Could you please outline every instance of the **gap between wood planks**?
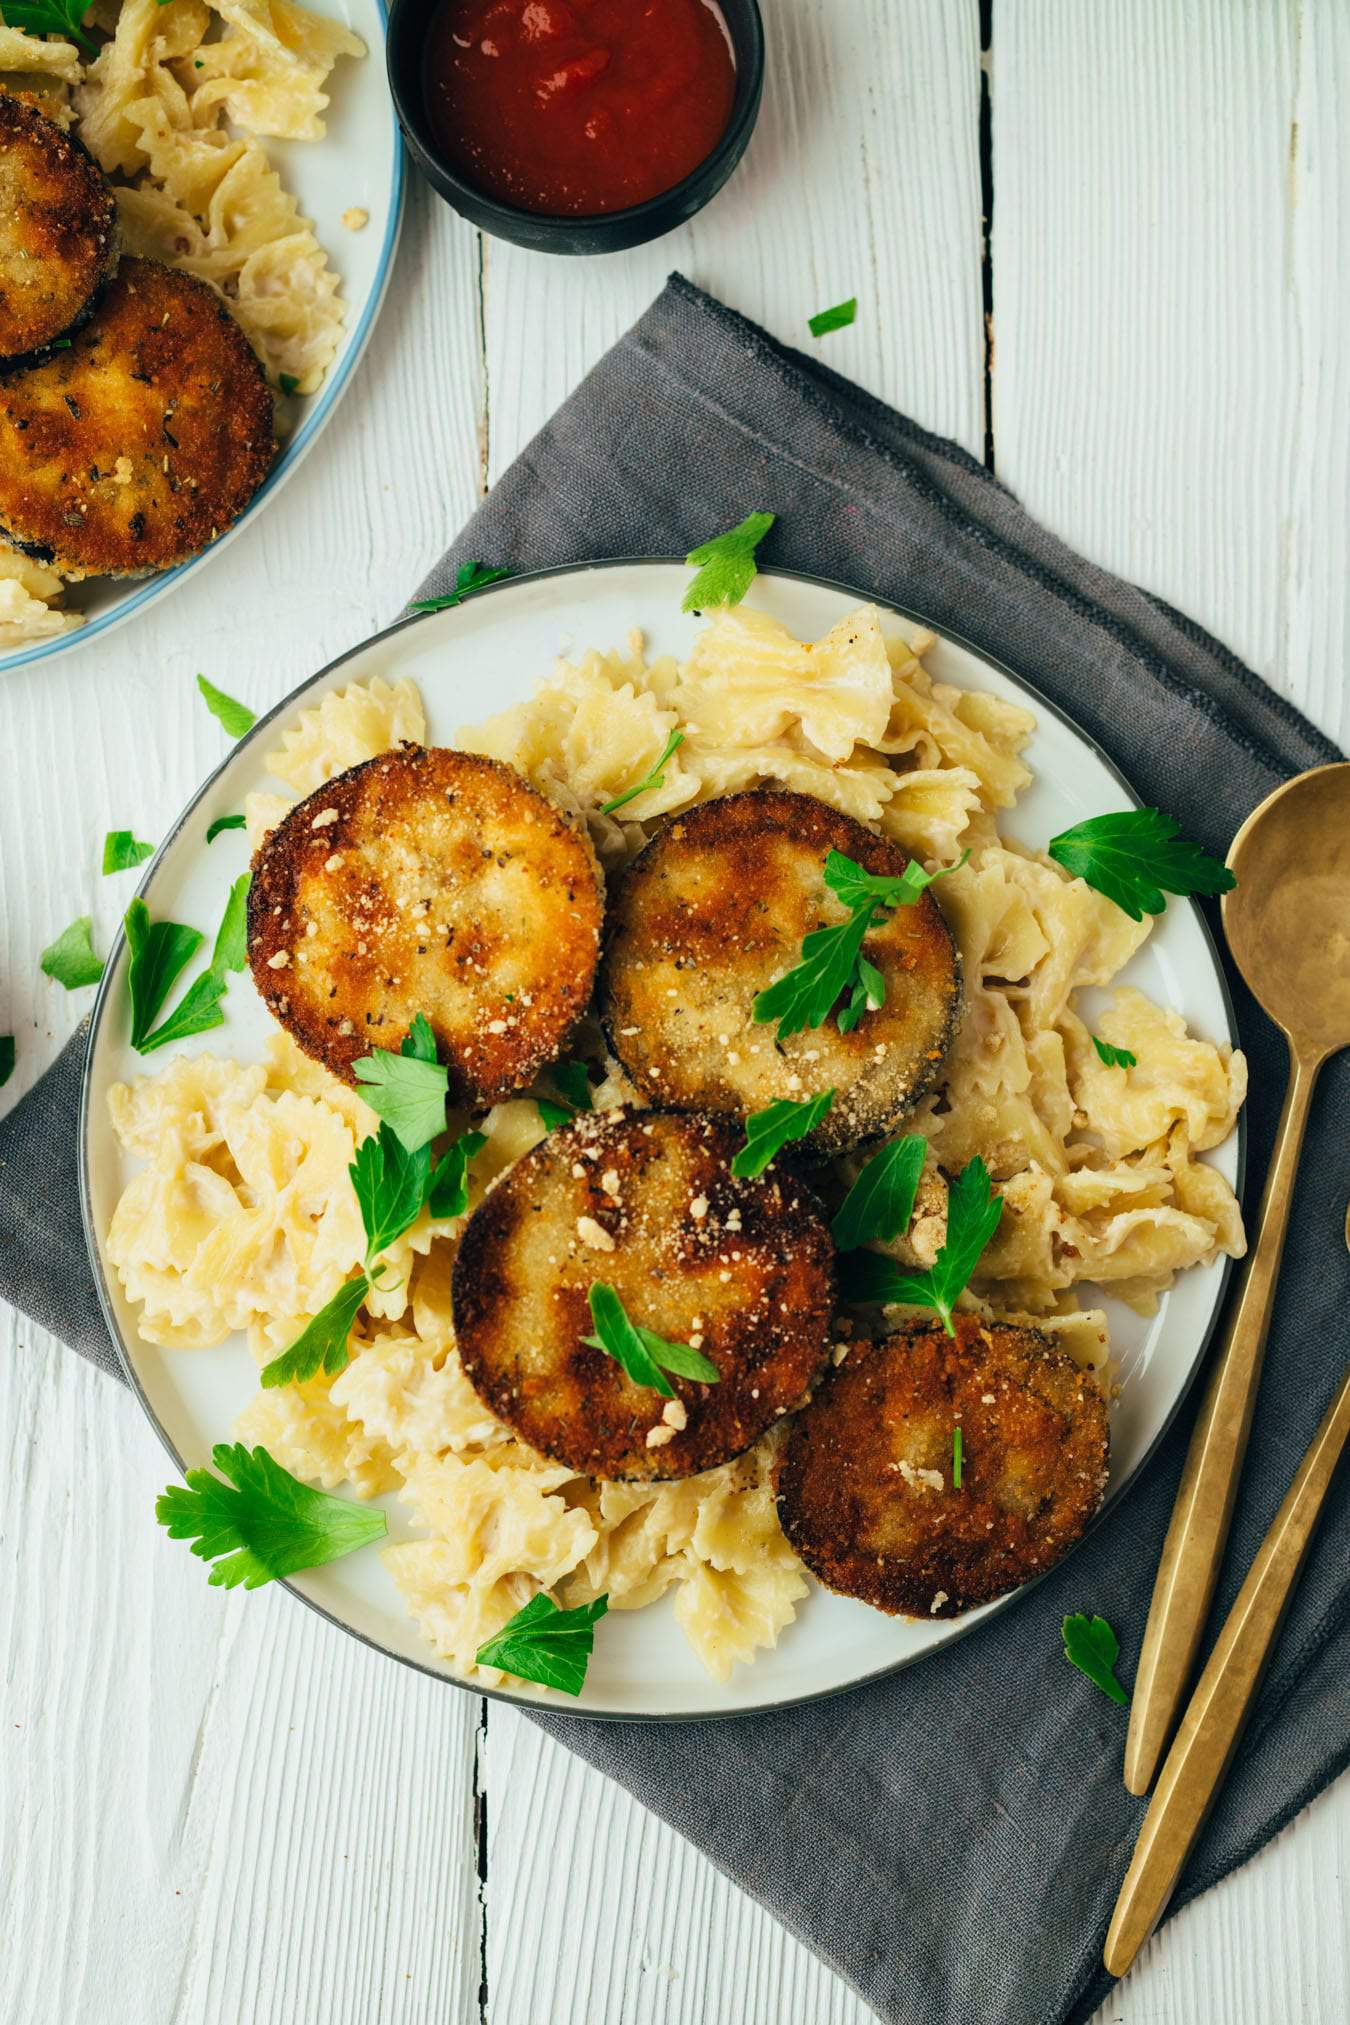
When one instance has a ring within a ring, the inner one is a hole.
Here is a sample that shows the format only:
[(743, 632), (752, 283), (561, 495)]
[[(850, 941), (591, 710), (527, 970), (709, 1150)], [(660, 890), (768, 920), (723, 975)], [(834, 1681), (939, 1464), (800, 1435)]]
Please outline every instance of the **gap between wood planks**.
[[(978, 119), (978, 143), (981, 201), (981, 265), (984, 440), (982, 461), (992, 474), (995, 470), (993, 394), (994, 350), (994, 311), (992, 237), (994, 217), (992, 102), (993, 0), (978, 0), (980, 85)], [(488, 1956), (488, 1883), (489, 1871), (487, 1782), (487, 1749), (490, 1703), (483, 1699), (475, 1739), (472, 1792), (478, 1913), (479, 1973), (477, 2004), (479, 2025), (491, 2025)], [(479, 492), (485, 498), (490, 488), (491, 422), (487, 331), (490, 242), (481, 230), (477, 235), (477, 312), (481, 383), (478, 430)]]
[(982, 218), (981, 253), (981, 281), (983, 312), (983, 395), (984, 425), (983, 462), (991, 474), (995, 472), (993, 393), (994, 355), (994, 304), (992, 242), (994, 215), (992, 88), (993, 0), (979, 0), (980, 84), (979, 111), (979, 162)]

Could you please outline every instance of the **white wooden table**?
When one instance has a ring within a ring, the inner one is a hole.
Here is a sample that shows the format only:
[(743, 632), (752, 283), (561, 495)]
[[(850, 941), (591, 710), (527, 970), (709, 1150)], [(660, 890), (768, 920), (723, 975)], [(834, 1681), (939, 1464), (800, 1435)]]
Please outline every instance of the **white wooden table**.
[[(92, 908), (104, 947), (130, 883), (96, 871), (105, 828), (156, 838), (223, 748), (191, 680), (198, 668), (259, 708), (395, 615), (410, 587), (527, 439), (676, 266), (795, 343), (810, 312), (856, 292), (857, 326), (825, 341), (829, 363), (996, 465), (1034, 511), (1090, 554), (1182, 605), (1345, 742), (1350, 441), (1344, 96), (1350, 77), (1350, 5), (1335, 0), (999, 0), (984, 52), (978, 0), (765, 0), (771, 64), (761, 124), (744, 167), (711, 210), (672, 240), (610, 261), (560, 262), (487, 243), (415, 188), (389, 306), (345, 408), (286, 494), (207, 571), (128, 630), (4, 682), (0, 865), (0, 1030), (18, 1035), (17, 1095), (50, 1060), (88, 1002), (39, 976), (37, 953), (73, 916)], [(131, 1398), (21, 1320), (8, 1319), (0, 1375), (0, 2009), (7, 2021), (364, 2025), (371, 2019), (500, 2025), (866, 2025), (860, 2000), (690, 1849), (523, 1720), (385, 1663), (276, 1592), (222, 1597), (151, 1522), (165, 1457)], [(1101, 2014), (1137, 2025), (1350, 2017), (1350, 1944), (1344, 1912), (1350, 1785), (1342, 1780), (1252, 1864), (1175, 1922)], [(981, 198), (993, 193), (991, 267), (982, 268)], [(990, 91), (993, 133), (981, 161), (981, 84)]]

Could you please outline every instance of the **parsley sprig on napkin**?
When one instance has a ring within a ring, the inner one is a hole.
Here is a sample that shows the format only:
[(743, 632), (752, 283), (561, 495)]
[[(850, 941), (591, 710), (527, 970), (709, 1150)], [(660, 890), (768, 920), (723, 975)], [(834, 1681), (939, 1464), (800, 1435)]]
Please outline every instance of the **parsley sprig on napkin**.
[(701, 612), (715, 607), (740, 603), (757, 574), (755, 552), (777, 517), (772, 513), (752, 512), (738, 525), (691, 550), (686, 557), (687, 564), (698, 571), (685, 594), (681, 609), (686, 612)]
[(1129, 1704), (1129, 1695), (1115, 1676), (1114, 1668), (1119, 1652), (1119, 1640), (1108, 1622), (1099, 1616), (1090, 1617), (1080, 1613), (1064, 1617), (1062, 1628), (1065, 1657), (1111, 1699), (1122, 1706)]

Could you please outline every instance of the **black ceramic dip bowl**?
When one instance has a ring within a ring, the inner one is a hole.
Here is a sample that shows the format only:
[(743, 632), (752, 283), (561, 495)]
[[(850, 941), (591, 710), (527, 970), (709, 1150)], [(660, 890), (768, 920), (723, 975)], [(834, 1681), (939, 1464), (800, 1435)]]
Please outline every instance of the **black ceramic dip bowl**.
[(488, 233), (534, 250), (576, 255), (621, 251), (663, 236), (695, 215), (716, 195), (740, 161), (753, 131), (761, 100), (764, 74), (763, 25), (757, 0), (715, 0), (734, 52), (735, 75), (731, 110), (725, 127), (708, 154), (684, 177), (656, 195), (622, 209), (558, 215), (517, 206), (487, 193), (447, 160), (428, 103), (428, 43), (444, 0), (391, 0), (387, 41), (387, 68), (393, 100), (412, 157), (435, 190), (457, 212)]

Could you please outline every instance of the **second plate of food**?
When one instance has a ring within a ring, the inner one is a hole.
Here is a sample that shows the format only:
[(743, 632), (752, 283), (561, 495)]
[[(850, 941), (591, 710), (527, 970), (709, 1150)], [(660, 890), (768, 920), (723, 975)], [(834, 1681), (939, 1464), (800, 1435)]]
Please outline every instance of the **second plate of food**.
[[(203, 1466), (218, 1442), (259, 1444), (296, 1477), (386, 1512), (386, 1540), (291, 1579), (303, 1599), (396, 1658), (486, 1691), (631, 1719), (736, 1714), (825, 1695), (923, 1657), (1005, 1604), (1099, 1521), (1157, 1444), (1197, 1368), (1243, 1235), (1237, 1205), (1243, 1067), (1216, 952), (1193, 902), (1138, 921), (1046, 855), (1053, 836), (1135, 800), (1093, 744), (1006, 671), (903, 614), (826, 583), (762, 572), (742, 606), (697, 618), (680, 610), (689, 572), (674, 564), (617, 562), (503, 582), (450, 610), (404, 622), (314, 677), (252, 731), (192, 802), (141, 886), (153, 921), (212, 928), (250, 862), (249, 969), (227, 974), (222, 1025), (157, 1047), (134, 1046), (124, 941), (109, 960), (93, 1023), (83, 1121), (85, 1212), (108, 1320), (144, 1406), (179, 1466)], [(393, 1244), (329, 1365), (298, 1382), (258, 1383), (362, 1262), (366, 1238), (347, 1167), (378, 1122), (364, 1096), (421, 1011), (449, 1067), (450, 1132), (464, 1161)], [(541, 1590), (566, 1609), (609, 1598), (579, 1699), (474, 1662), (487, 1641)], [(957, 1295), (953, 1242), (989, 1213), (1000, 1199), (950, 1336), (922, 1292)], [(746, 1154), (768, 1113), (793, 1136)], [(844, 966), (811, 990), (812, 961)]]
[(89, 641), (179, 584), (276, 493), (330, 418), (366, 345), (387, 286), (401, 219), (404, 157), (384, 77), (382, 0), (328, 0), (276, 14), (268, 1), (118, 1), (70, 41), (0, 25), (0, 160), (8, 190), (27, 193), (0, 229), (0, 673)]

